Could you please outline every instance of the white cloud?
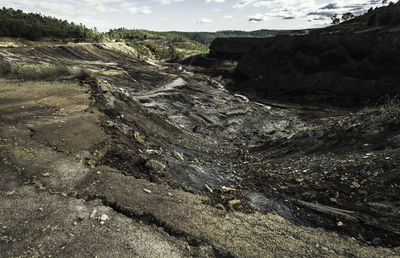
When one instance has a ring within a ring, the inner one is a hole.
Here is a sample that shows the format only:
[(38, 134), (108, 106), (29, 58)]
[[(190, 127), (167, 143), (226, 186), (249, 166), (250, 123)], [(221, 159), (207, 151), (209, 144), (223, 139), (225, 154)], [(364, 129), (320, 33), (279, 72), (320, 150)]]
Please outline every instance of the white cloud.
[(233, 20), (234, 18), (234, 17), (230, 15), (226, 15), (225, 14), (224, 19)]
[(153, 1), (161, 4), (162, 5), (166, 5), (171, 4), (177, 2), (181, 2), (185, 0), (153, 0)]
[(142, 8), (141, 6), (140, 13), (143, 14), (151, 14), (152, 12), (151, 8), (147, 6), (143, 6)]
[(309, 22), (316, 24), (328, 24), (331, 22), (331, 18), (334, 14), (338, 14), (340, 18), (340, 16), (345, 13), (350, 12), (356, 15), (360, 15), (366, 12), (369, 8), (374, 7), (378, 7), (383, 6), (382, 1), (372, 0), (345, 0), (347, 1), (341, 0), (333, 0), (328, 4), (326, 4), (315, 10), (307, 14), (309, 18)]
[(243, 0), (237, 3), (238, 4), (233, 5), (233, 8), (242, 8), (251, 4), (255, 2), (257, 2), (257, 0)]
[(212, 2), (217, 3), (223, 3), (226, 1), (224, 0), (205, 0), (206, 3), (214, 3)]
[(209, 23), (213, 22), (213, 20), (206, 18), (202, 18), (200, 19), (195, 23)]
[(133, 14), (151, 14), (152, 12), (152, 11), (151, 7), (147, 6), (137, 6), (137, 4), (136, 3), (126, 2), (128, 1), (124, 1), (120, 3), (120, 7), (124, 10), (126, 10), (130, 13)]
[(328, 4), (322, 4), (321, 1), (315, 0), (241, 0), (232, 7), (237, 8), (243, 8), (247, 6), (262, 9), (263, 7), (266, 13), (257, 13), (248, 17), (250, 22), (257, 22), (266, 20), (271, 18), (294, 19), (307, 19), (316, 23), (326, 23), (334, 13), (342, 14), (346, 12), (351, 12), (357, 15), (363, 14), (366, 11), (371, 7), (377, 7), (382, 5), (380, 0), (333, 0)]

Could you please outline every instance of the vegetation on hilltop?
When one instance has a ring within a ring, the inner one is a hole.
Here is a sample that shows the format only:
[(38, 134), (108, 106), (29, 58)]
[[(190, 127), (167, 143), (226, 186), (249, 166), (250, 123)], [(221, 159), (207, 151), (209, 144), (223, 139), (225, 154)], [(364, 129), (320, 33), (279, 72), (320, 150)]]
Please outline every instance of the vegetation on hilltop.
[(370, 8), (367, 13), (362, 15), (356, 16), (350, 13), (345, 13), (340, 19), (336, 13), (332, 18), (332, 26), (327, 28), (322, 29), (319, 31), (325, 31), (329, 30), (342, 31), (369, 30), (374, 27), (391, 26), (396, 26), (400, 25), (400, 1), (396, 2), (398, 3), (390, 2), (387, 6), (374, 8)]
[(6, 37), (23, 38), (29, 40), (36, 41), (46, 39), (76, 40), (93, 42), (114, 41), (121, 41), (136, 49), (139, 58), (151, 58), (159, 60), (177, 60), (192, 55), (208, 52), (208, 47), (215, 38), (222, 37), (269, 37), (284, 33), (289, 33), (292, 31), (265, 30), (251, 31), (253, 32), (237, 31), (201, 32), (179, 32), (175, 31), (165, 32), (157, 32), (145, 30), (130, 30), (123, 28), (110, 30), (110, 32), (100, 33), (95, 29), (91, 29), (82, 24), (78, 24), (40, 14), (30, 13), (3, 7), (0, 11), (0, 37)]
[(88, 28), (81, 24), (78, 25), (68, 21), (33, 13), (25, 13), (20, 10), (15, 10), (11, 8), (7, 8), (3, 7), (0, 11), (0, 37), (9, 37), (24, 38), (30, 40), (37, 40), (41, 38), (57, 38), (62, 39), (69, 38), (101, 40), (101, 35), (94, 30)]
[(260, 38), (271, 37), (276, 36), (282, 34), (294, 32), (287, 30), (262, 30), (250, 31), (226, 30), (228, 31), (206, 32), (179, 32), (175, 31), (167, 32), (173, 34), (183, 36), (194, 41), (207, 45), (210, 45), (214, 39), (219, 38), (237, 38), (250, 37), (255, 38), (253, 37)]
[(163, 60), (176, 60), (184, 57), (190, 54), (204, 53), (208, 51), (208, 47), (205, 45), (173, 32), (158, 32), (143, 30), (130, 30), (123, 28), (111, 30), (103, 35), (107, 38), (111, 40), (123, 41), (137, 50), (140, 57), (147, 57), (151, 56), (156, 59)]

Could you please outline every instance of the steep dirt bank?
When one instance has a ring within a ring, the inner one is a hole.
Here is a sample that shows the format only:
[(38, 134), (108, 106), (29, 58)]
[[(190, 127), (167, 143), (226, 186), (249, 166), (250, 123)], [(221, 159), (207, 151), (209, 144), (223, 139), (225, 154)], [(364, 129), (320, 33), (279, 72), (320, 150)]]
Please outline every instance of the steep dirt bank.
[(400, 93), (397, 83), (399, 79), (400, 49), (400, 34), (396, 32), (386, 32), (374, 31), (362, 33), (342, 33), (331, 35), (312, 34), (304, 36), (290, 37), (278, 37), (251, 49), (239, 63), (238, 68), (239, 73), (246, 76), (248, 80), (239, 85), (237, 89), (256, 92), (266, 98), (275, 98), (304, 103), (311, 102), (328, 103), (333, 105), (348, 106), (374, 104), (386, 96), (394, 97)]
[[(1, 79), (1, 122), (0, 139), (2, 176), (0, 182), (2, 212), (0, 250), (8, 256), (56, 255), (61, 256), (161, 256), (325, 256), (395, 257), (399, 255), (398, 204), (394, 193), (398, 191), (398, 150), (397, 109), (355, 113), (341, 109), (301, 109), (288, 106), (284, 108), (252, 101), (245, 96), (230, 93), (218, 79), (190, 72), (190, 68), (146, 63), (121, 52), (121, 45), (77, 44), (79, 45), (6, 49), (0, 50), (2, 57), (23, 63), (58, 62), (91, 71), (93, 76), (82, 82), (67, 78), (65, 82), (26, 82)], [(369, 115), (383, 117), (372, 124), (368, 119)], [(386, 188), (380, 186), (389, 177)], [(342, 182), (338, 187), (329, 181)]]
[(226, 59), (239, 60), (243, 58), (247, 52), (249, 52), (251, 48), (256, 46), (261, 45), (270, 41), (270, 39), (266, 38), (216, 38), (210, 46), (210, 51), (209, 56), (213, 58)]
[(400, 49), (400, 22), (397, 14), (400, 12), (400, 3), (370, 11), (364, 15), (339, 25), (311, 31), (307, 35), (295, 36), (280, 36), (264, 39), (216, 39), (210, 47), (210, 57), (222, 59), (234, 59), (239, 60), (235, 81), (229, 85), (229, 89), (245, 92), (263, 99), (283, 101), (302, 104), (317, 103), (346, 107), (373, 105), (383, 102), (400, 94), (398, 83), (399, 79)]

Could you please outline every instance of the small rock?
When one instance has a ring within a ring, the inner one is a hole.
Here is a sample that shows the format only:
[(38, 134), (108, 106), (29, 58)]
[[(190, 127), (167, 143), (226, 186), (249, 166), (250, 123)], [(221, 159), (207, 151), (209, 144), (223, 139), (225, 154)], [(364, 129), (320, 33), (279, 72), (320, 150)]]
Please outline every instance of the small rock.
[(107, 121), (107, 125), (106, 123), (107, 127), (111, 128), (115, 126), (115, 124), (111, 121)]
[(174, 151), (173, 154), (176, 158), (182, 160), (183, 162), (184, 158), (183, 154), (180, 153), (176, 151)]
[(360, 184), (354, 181), (352, 184), (352, 186), (356, 188), (360, 188), (362, 186)]
[(145, 189), (143, 189), (143, 191), (149, 194), (153, 193), (150, 191), (152, 190)]
[(147, 151), (146, 149), (146, 154), (151, 155), (159, 155), (160, 156), (161, 155), (161, 151), (160, 150), (148, 149)]
[(213, 190), (206, 184), (205, 183), (206, 188), (212, 193), (213, 193)]
[(241, 200), (232, 200), (228, 202), (228, 204), (230, 209), (233, 209), (234, 206), (241, 204)]
[(235, 189), (230, 187), (222, 186), (222, 188), (221, 188), (223, 192), (231, 192), (237, 190)]
[(154, 160), (150, 160), (146, 162), (145, 166), (150, 169), (153, 170), (160, 172), (164, 171), (166, 168), (166, 166), (162, 163), (158, 161)]
[(41, 176), (46, 177), (50, 177), (50, 173), (45, 173)]
[(135, 140), (139, 142), (140, 143), (144, 143), (144, 139), (142, 137), (139, 132), (135, 131), (134, 134), (134, 136)]
[(330, 198), (329, 200), (335, 203), (337, 203), (339, 201), (335, 198)]
[(344, 225), (343, 222), (340, 221), (336, 224), (340, 227)]
[(100, 219), (101, 221), (105, 221), (109, 220), (109, 216), (105, 214), (101, 215)]
[(97, 209), (94, 209), (90, 215), (89, 217), (92, 219), (94, 219), (95, 218), (97, 213)]
[(100, 224), (103, 225), (105, 224), (105, 221), (100, 221)]

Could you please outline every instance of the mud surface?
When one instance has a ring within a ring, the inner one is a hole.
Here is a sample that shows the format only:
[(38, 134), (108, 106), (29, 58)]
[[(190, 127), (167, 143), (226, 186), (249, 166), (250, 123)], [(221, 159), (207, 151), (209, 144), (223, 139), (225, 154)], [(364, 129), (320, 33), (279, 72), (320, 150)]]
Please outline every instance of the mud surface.
[[(1, 79), (1, 164), (2, 168), (1, 193), (3, 215), (0, 250), (11, 257), (18, 248), (19, 255), (76, 255), (74, 248), (82, 250), (81, 256), (114, 254), (148, 256), (331, 256), (399, 256), (399, 202), (396, 195), (399, 191), (399, 109), (393, 108), (356, 111), (329, 107), (302, 107), (276, 103), (261, 103), (226, 90), (224, 80), (193, 72), (191, 67), (148, 63), (132, 58), (127, 48), (118, 44), (101, 45), (81, 44), (80, 45), (25, 48), (1, 50), (2, 56), (21, 62), (60, 62), (92, 71), (92, 77), (80, 82), (70, 78), (62, 82), (23, 82)], [(46, 223), (55, 229), (50, 241), (44, 237), (43, 228)], [(136, 240), (124, 237), (130, 232), (137, 234)], [(100, 220), (105, 213), (110, 219)], [(17, 229), (22, 222), (26, 227)], [(18, 209), (11, 206), (18, 202)]]

